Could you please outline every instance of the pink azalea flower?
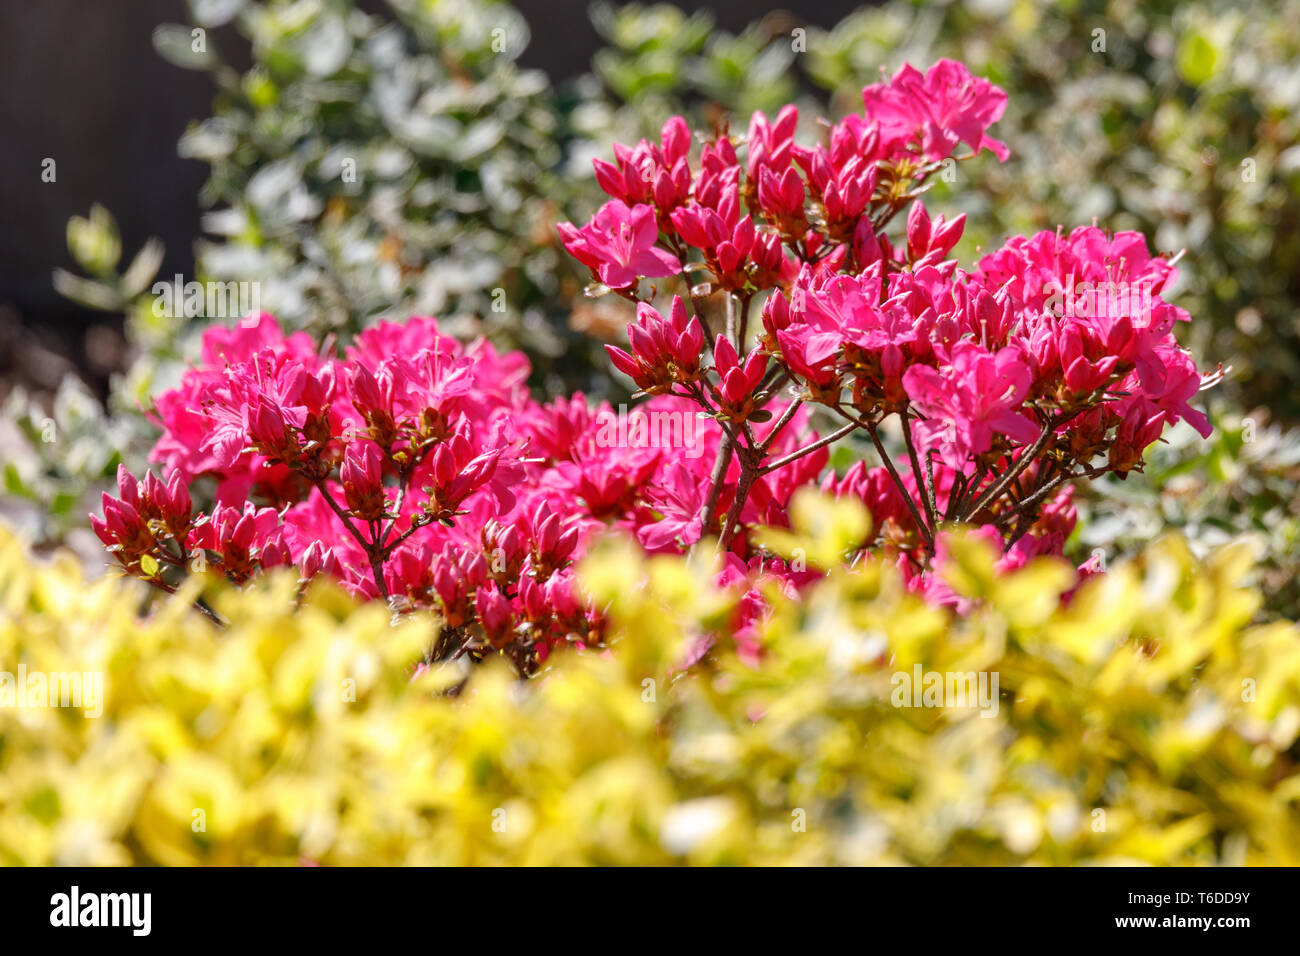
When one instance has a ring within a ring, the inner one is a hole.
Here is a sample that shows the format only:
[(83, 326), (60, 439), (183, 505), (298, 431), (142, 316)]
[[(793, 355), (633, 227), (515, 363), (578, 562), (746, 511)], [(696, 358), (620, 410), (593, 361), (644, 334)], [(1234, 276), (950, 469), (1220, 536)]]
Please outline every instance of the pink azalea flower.
[(987, 129), (1002, 116), (1006, 106), (1006, 93), (988, 81), (971, 75), (962, 63), (945, 59), (937, 62), (923, 75), (909, 64), (904, 64), (888, 82), (863, 88), (863, 100), (868, 120), (879, 124), (881, 140), (888, 148), (895, 149), (919, 136), (924, 156), (933, 161), (949, 156), (958, 142), (965, 142), (975, 153), (986, 146), (1002, 161), (1010, 154), (1005, 144), (986, 135)]
[(909, 397), (925, 418), (913, 426), (922, 448), (936, 451), (945, 464), (960, 471), (969, 457), (990, 451), (995, 434), (1023, 443), (1033, 443), (1041, 430), (1031, 418), (1018, 410), (1027, 395), (1032, 378), (1031, 370), (1018, 349), (1007, 347), (994, 354), (973, 343), (964, 342), (957, 344), (950, 367), (943, 371), (925, 366), (913, 366), (903, 375), (903, 383)]
[(656, 246), (659, 231), (653, 206), (640, 204), (629, 207), (621, 200), (614, 199), (604, 205), (584, 228), (578, 230), (569, 223), (562, 223), (559, 227), (562, 239), (568, 250), (597, 273), (601, 282), (612, 289), (623, 289), (634, 285), (640, 277), (661, 277), (677, 273), (681, 267), (678, 258)]

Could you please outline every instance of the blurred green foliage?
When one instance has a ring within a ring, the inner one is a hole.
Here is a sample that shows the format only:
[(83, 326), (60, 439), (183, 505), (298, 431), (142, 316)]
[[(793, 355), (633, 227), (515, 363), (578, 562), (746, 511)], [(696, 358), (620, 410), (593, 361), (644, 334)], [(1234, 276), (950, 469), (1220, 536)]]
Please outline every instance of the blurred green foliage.
[[(225, 55), (210, 32), (205, 55), (188, 54), (184, 46), (171, 57), (177, 64), (210, 71), (218, 91), (212, 117), (192, 125), (180, 142), (180, 155), (205, 161), (211, 169), (200, 200), (210, 208), (196, 253), (199, 278), (260, 282), (261, 306), (290, 327), (349, 334), (382, 316), (439, 315), (465, 335), (485, 331), (557, 364), (564, 353), (590, 351), (590, 343), (569, 332), (559, 282), (572, 270), (551, 234), (565, 191), (561, 174), (564, 136), (557, 105), (546, 76), (514, 65), (529, 39), (528, 25), (509, 4), (484, 0), (389, 0), (386, 17), (363, 14), (348, 0), (230, 3), (222, 9), (245, 48)], [(195, 23), (209, 28), (223, 25), (203, 15), (200, 4), (190, 3)], [(157, 328), (146, 340), (173, 342), (176, 328)], [(230, 65), (243, 53), (251, 61), (245, 70)], [(166, 29), (156, 43), (165, 50)]]
[(1106, 562), (1136, 556), (1151, 539), (1168, 530), (1178, 530), (1200, 558), (1236, 537), (1247, 536), (1259, 541), (1258, 583), (1264, 597), (1263, 616), (1300, 620), (1300, 439), (1300, 431), (1269, 426), (1220, 406), (1211, 415), (1216, 432), (1204, 441), (1192, 429), (1179, 425), (1146, 452), (1146, 473), (1121, 481), (1112, 476), (1080, 488), (1080, 521), (1074, 541), (1074, 557), (1083, 562), (1098, 548)]
[(595, 75), (618, 102), (640, 107), (647, 135), (657, 130), (666, 114), (680, 111), (688, 101), (706, 101), (733, 114), (743, 126), (753, 110), (775, 110), (799, 94), (796, 54), (786, 37), (780, 15), (750, 25), (738, 36), (719, 29), (707, 10), (688, 15), (668, 4), (650, 6), (597, 3), (592, 8), (592, 21), (607, 46), (595, 55), (592, 65)]
[(0, 445), (4, 450), (1, 464), (0, 509), (8, 522), (36, 541), (60, 541), (70, 528), (86, 526), (86, 513), (99, 507), (98, 490), (113, 478), (123, 449), (130, 446), (137, 422), (125, 416), (111, 416), (78, 378), (68, 377), (61, 384), (48, 411), (40, 407), (20, 388), (11, 392), (0, 411)]

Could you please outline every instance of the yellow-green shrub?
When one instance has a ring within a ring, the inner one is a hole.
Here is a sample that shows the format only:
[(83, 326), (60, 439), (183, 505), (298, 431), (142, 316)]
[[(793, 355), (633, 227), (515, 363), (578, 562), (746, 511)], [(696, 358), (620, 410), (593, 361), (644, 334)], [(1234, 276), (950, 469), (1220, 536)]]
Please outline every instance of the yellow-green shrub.
[[(708, 571), (679, 558), (648, 558), (617, 540), (605, 544), (586, 564), (587, 587), (611, 605), (612, 653), (557, 655), (541, 678), (520, 684), (503, 665), (478, 667), (459, 695), (440, 694), (463, 676), (444, 669), (408, 678), (436, 624), (420, 617), (392, 627), (382, 607), (355, 605), (336, 590), (313, 589), (296, 611), (291, 577), (219, 595), (225, 630), (191, 610), (185, 591), (139, 615), (141, 592), (122, 579), (84, 580), (70, 557), (37, 566), (19, 541), (0, 531), (0, 671), (102, 671), (106, 700), (98, 719), (72, 709), (0, 709), (0, 863), (540, 864), (545, 863), (1300, 863), (1300, 776), (1294, 756), (1300, 721), (1300, 632), (1290, 623), (1249, 626), (1259, 598), (1238, 583), (1250, 566), (1248, 548), (1236, 544), (1199, 563), (1177, 537), (1155, 541), (1139, 561), (1088, 582), (1065, 607), (1057, 597), (1074, 582), (1070, 568), (1047, 560), (1000, 579), (978, 543), (955, 541), (952, 583), (980, 606), (960, 619), (905, 594), (893, 569), (874, 563), (834, 571), (800, 603), (773, 592), (762, 666), (746, 667), (723, 636), (705, 660), (686, 672), (672, 671), (690, 641), (708, 630), (725, 630), (735, 598), (710, 588)], [(894, 708), (890, 676), (918, 664), (928, 671), (996, 671), (1003, 694), (995, 717), (972, 708)], [(810, 533), (771, 546), (805, 548), (811, 562), (835, 549), (834, 524), (805, 506), (798, 515)]]

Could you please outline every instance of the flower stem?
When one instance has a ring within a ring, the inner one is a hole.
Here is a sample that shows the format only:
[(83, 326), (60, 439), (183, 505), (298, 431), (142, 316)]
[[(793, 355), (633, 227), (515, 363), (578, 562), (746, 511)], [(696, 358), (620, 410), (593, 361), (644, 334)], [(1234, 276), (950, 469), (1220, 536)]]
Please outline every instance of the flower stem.
[(937, 506), (934, 500), (932, 484), (928, 491), (924, 484), (925, 478), (920, 466), (919, 460), (911, 434), (910, 419), (907, 409), (903, 408), (899, 413), (901, 421), (903, 435), (912, 468), (912, 472), (917, 489), (922, 498), (929, 524), (931, 541), (938, 530)]
[(876, 426), (849, 414), (841, 406), (837, 405), (833, 409), (848, 420), (856, 423), (867, 431), (885, 468), (893, 481), (928, 547), (933, 547), (933, 537), (916, 506), (912, 495), (902, 481), (897, 469), (880, 440)]
[(1050, 422), (1044, 425), (1041, 433), (1033, 445), (1023, 450), (1019, 458), (1015, 460), (1005, 473), (1001, 476), (972, 504), (963, 511), (962, 520), (968, 519), (978, 513), (994, 501), (1028, 466), (1042, 451), (1054, 433), (1054, 424)]
[(368, 557), (373, 577), (380, 595), (387, 601), (389, 595), (382, 571), (382, 561), (379, 556), (377, 541), (367, 542), (355, 526), (347, 514), (338, 504), (326, 488), (324, 479), (319, 479), (314, 483), (328, 505), (340, 519)]
[(702, 535), (709, 535), (716, 519), (723, 483), (731, 460), (733, 443), (730, 433), (724, 432), (719, 445), (718, 451), (710, 481), (710, 486), (702, 518)]
[(758, 473), (753, 459), (742, 450), (737, 451), (741, 469), (736, 491), (727, 514), (717, 548), (719, 554), (725, 553), (730, 547), (739, 527), (741, 514), (750, 489)]
[[(856, 423), (851, 423), (830, 434), (795, 451), (765, 465), (759, 471), (760, 475), (769, 473), (818, 449), (836, 441), (861, 427)], [(766, 443), (760, 449), (765, 449)]]

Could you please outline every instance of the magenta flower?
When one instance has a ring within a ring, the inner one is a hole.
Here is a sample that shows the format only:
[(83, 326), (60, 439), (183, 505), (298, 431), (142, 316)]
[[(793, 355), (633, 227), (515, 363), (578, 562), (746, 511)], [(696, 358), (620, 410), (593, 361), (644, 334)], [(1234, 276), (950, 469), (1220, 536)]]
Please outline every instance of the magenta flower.
[(936, 451), (948, 467), (961, 470), (970, 456), (983, 454), (992, 448), (994, 436), (999, 435), (1023, 443), (1032, 443), (1038, 436), (1040, 429), (1031, 418), (1018, 410), (1028, 394), (1033, 375), (1019, 350), (1011, 347), (992, 353), (973, 343), (961, 342), (956, 346), (950, 367), (942, 371), (926, 366), (913, 366), (903, 374), (903, 384), (909, 398), (925, 418), (915, 424), (915, 432), (922, 447)]
[(775, 219), (802, 216), (805, 194), (804, 183), (794, 168), (788, 168), (779, 175), (764, 167), (758, 182), (758, 196), (760, 205), (764, 212)]
[(735, 348), (725, 336), (718, 336), (714, 346), (715, 368), (720, 380), (720, 386), (715, 392), (723, 409), (736, 418), (744, 418), (753, 407), (753, 401), (767, 369), (767, 356), (757, 348), (741, 363)]
[(120, 497), (115, 498), (107, 493), (102, 494), (101, 501), (104, 517), (90, 515), (91, 528), (124, 568), (134, 571), (140, 567), (140, 558), (155, 551), (159, 537), (169, 537), (183, 542), (193, 524), (191, 497), (182, 476), (173, 471), (165, 485), (153, 472), (146, 473), (143, 480), (137, 480), (124, 465), (118, 464), (117, 479)]
[(960, 239), (963, 231), (966, 217), (963, 213), (948, 223), (941, 214), (932, 220), (921, 201), (917, 200), (910, 209), (907, 221), (907, 254), (914, 270), (926, 265), (936, 265), (942, 262)]
[(783, 360), (799, 377), (824, 394), (827, 399), (839, 392), (838, 377), (836, 362), (841, 346), (841, 337), (835, 334), (821, 333), (805, 325), (796, 331), (778, 330), (776, 334)]
[(318, 541), (313, 541), (299, 560), (300, 575), (302, 580), (308, 580), (319, 574), (325, 574), (329, 576), (337, 576), (339, 572), (338, 562), (333, 549)]
[(1006, 106), (1006, 93), (986, 80), (973, 76), (960, 62), (944, 59), (935, 63), (924, 75), (909, 64), (904, 64), (888, 82), (863, 88), (863, 99), (867, 118), (879, 124), (882, 140), (887, 148), (895, 149), (918, 137), (925, 157), (933, 161), (949, 156), (958, 142), (965, 142), (975, 153), (986, 146), (1002, 161), (1010, 154), (1005, 144), (986, 135), (987, 129), (1002, 116)]
[(189, 536), (188, 545), (191, 549), (215, 552), (217, 564), (221, 571), (237, 583), (243, 583), (259, 570), (291, 563), (290, 551), (285, 544), (279, 515), (274, 508), (258, 508), (250, 501), (241, 508), (219, 504), (214, 507), (209, 518), (196, 526)]
[(357, 441), (348, 445), (340, 472), (340, 480), (348, 507), (356, 516), (364, 520), (376, 520), (385, 513), (385, 506), (382, 481), (382, 468), (381, 455), (377, 445), (370, 441)]
[(653, 206), (640, 204), (630, 207), (616, 198), (605, 204), (585, 227), (577, 229), (570, 223), (563, 223), (558, 226), (564, 245), (575, 257), (594, 270), (602, 283), (612, 289), (624, 289), (632, 286), (642, 277), (655, 278), (674, 274), (680, 270), (680, 261), (670, 253), (656, 247), (659, 231)]
[(641, 390), (651, 394), (657, 394), (668, 390), (674, 382), (685, 384), (695, 381), (700, 371), (700, 360), (704, 342), (704, 330), (697, 317), (688, 317), (684, 303), (680, 296), (674, 296), (668, 320), (646, 302), (637, 306), (637, 321), (627, 326), (632, 354), (616, 346), (605, 346), (616, 368), (630, 376)]
[(752, 115), (748, 132), (747, 176), (752, 180), (758, 182), (762, 171), (767, 170), (779, 176), (789, 167), (794, 150), (794, 138), (798, 117), (798, 109), (793, 105), (787, 105), (780, 110), (775, 121), (770, 123), (763, 111), (755, 111)]
[(690, 129), (682, 117), (674, 116), (663, 125), (659, 146), (643, 140), (632, 148), (619, 144), (614, 145), (615, 163), (593, 158), (593, 166), (598, 184), (612, 198), (630, 204), (653, 202), (659, 206), (662, 214), (685, 199), (689, 192), (691, 177), (687, 159), (690, 146)]
[(489, 581), (477, 589), (474, 600), (476, 614), (483, 627), (489, 643), (498, 648), (504, 647), (513, 636), (515, 618), (509, 601), (501, 592), (495, 582)]
[[(718, 538), (726, 584), (738, 588), (737, 625), (755, 656), (770, 587), (795, 595), (828, 569), (791, 567), (766, 555), (748, 530), (788, 524), (791, 498), (809, 484), (861, 498), (873, 512), (872, 539), (860, 545), (895, 558), (909, 588), (941, 604), (957, 598), (935, 573), (946, 558), (941, 522), (983, 525), (977, 533), (1004, 546), (1000, 569), (1061, 550), (1074, 522), (1069, 486), (1048, 487), (1059, 479), (1139, 469), (1148, 444), (1180, 419), (1208, 434), (1209, 421), (1191, 405), (1203, 379), (1171, 331), (1188, 314), (1160, 297), (1176, 271), (1135, 233), (1110, 234), (1093, 227), (1013, 238), (968, 273), (950, 257), (965, 224), (913, 203), (904, 223), (895, 214), (899, 176), (919, 186), (959, 144), (1007, 155), (986, 133), (1006, 105), (1003, 92), (949, 60), (921, 73), (909, 66), (863, 93), (864, 113), (842, 119), (815, 146), (796, 145), (797, 112), (754, 114), (745, 140), (720, 127), (703, 136), (697, 165), (690, 166), (691, 132), (679, 116), (665, 122), (658, 140), (613, 148), (613, 162), (595, 162), (596, 179), (612, 198), (585, 225), (559, 224), (562, 242), (605, 286), (637, 304), (626, 349), (608, 346), (611, 363), (652, 397), (627, 413), (576, 395), (542, 406), (530, 396), (526, 358), (444, 335), (432, 317), (374, 324), (340, 352), (283, 332), (269, 315), (205, 334), (202, 361), (157, 400), (163, 479), (125, 473), (91, 526), (128, 572), (169, 590), (197, 554), (239, 584), (269, 566), (298, 565), (302, 581), (329, 574), (360, 599), (386, 599), (392, 613), (429, 609), (442, 619), (434, 656), (478, 659), (496, 648), (528, 674), (557, 646), (600, 646), (604, 621), (575, 584), (574, 565), (597, 533), (625, 532), (648, 551), (680, 552), (707, 536)], [(830, 442), (866, 429), (883, 464), (829, 474)], [(903, 420), (925, 457), (924, 469), (891, 459), (893, 415)], [(692, 289), (662, 313), (640, 295), (640, 279), (673, 276), (656, 294), (674, 292), (679, 272)], [(186, 486), (199, 475), (213, 480), (218, 504), (196, 513)], [(836, 430), (819, 438), (811, 424), (827, 420)]]

